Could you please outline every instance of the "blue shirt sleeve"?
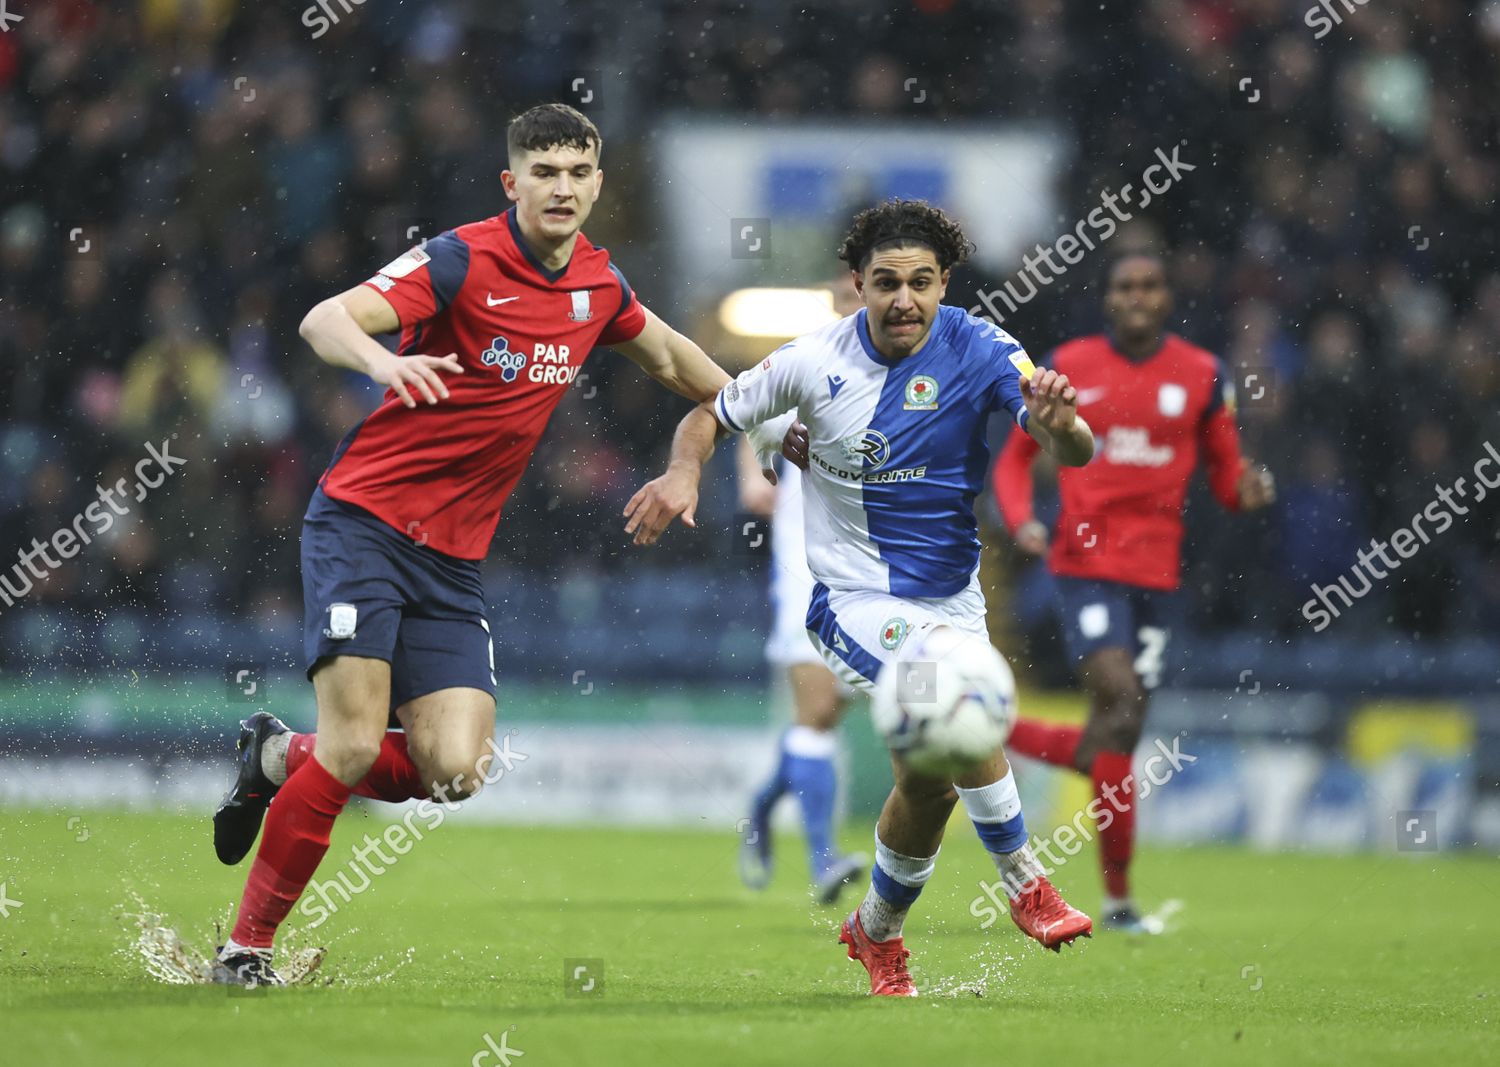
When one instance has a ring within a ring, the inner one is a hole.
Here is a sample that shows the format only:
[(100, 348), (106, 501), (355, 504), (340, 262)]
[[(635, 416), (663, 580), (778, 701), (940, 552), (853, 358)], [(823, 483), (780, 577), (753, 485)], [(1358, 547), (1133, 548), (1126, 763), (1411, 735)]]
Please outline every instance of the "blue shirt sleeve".
[(1000, 327), (967, 314), (960, 326), (968, 358), (983, 368), (989, 379), (986, 401), (989, 411), (1003, 410), (1024, 429), (1028, 417), (1019, 387), (1020, 372), (1016, 362), (1029, 363), (1031, 359), (1018, 341)]
[(433, 296), (434, 308), (433, 315), (440, 313), (452, 303), (467, 276), (470, 260), (470, 247), (451, 229), (427, 242), (426, 250), (431, 259), (428, 266)]

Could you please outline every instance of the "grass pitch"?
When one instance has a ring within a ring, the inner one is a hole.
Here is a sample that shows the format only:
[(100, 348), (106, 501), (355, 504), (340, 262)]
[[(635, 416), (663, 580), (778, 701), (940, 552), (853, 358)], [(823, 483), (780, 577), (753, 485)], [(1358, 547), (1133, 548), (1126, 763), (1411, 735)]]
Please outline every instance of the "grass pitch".
[[(455, 824), (433, 833), (303, 943), (328, 946), (328, 959), (307, 986), (245, 994), (214, 987), (165, 985), (149, 977), (134, 943), (136, 895), (202, 953), (238, 895), (245, 868), (223, 869), (213, 858), (206, 817), (0, 812), (0, 879), (14, 905), (0, 923), (0, 1058), (17, 1065), (105, 1062), (120, 1065), (501, 1065), (485, 1035), (520, 1064), (791, 1064), (1104, 1062), (1319, 1063), (1493, 1062), (1500, 977), (1500, 862), (1482, 857), (1265, 855), (1230, 849), (1148, 851), (1138, 860), (1141, 899), (1184, 901), (1168, 935), (1142, 941), (1103, 934), (1058, 958), (1026, 940), (1005, 920), (982, 932), (968, 905), (992, 870), (969, 829), (955, 821), (937, 871), (906, 930), (922, 999), (895, 1003), (869, 999), (864, 971), (834, 942), (842, 908), (820, 909), (806, 900), (800, 841), (781, 841), (778, 880), (764, 895), (741, 890), (733, 873), (733, 837), (724, 834), (527, 829)], [(1055, 879), (1073, 901), (1091, 912), (1099, 901), (1093, 856), (1083, 853)], [(323, 873), (345, 863), (362, 833), (382, 826), (365, 808), (341, 821)], [(844, 843), (867, 849), (863, 827)]]

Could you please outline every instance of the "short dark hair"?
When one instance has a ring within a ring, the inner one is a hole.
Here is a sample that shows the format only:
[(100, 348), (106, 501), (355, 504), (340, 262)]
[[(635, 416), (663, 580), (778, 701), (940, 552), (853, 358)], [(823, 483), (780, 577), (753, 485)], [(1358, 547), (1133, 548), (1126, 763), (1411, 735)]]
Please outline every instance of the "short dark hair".
[(975, 247), (967, 238), (958, 223), (940, 209), (924, 201), (893, 198), (857, 214), (843, 243), (838, 257), (856, 271), (862, 271), (873, 253), (884, 247), (903, 247), (915, 244), (928, 246), (936, 256), (940, 269), (945, 271), (966, 261)]
[(507, 128), (507, 146), (509, 156), (513, 158), (523, 151), (542, 150), (556, 146), (576, 148), (586, 152), (592, 149), (597, 153), (602, 152), (602, 139), (596, 126), (590, 119), (576, 109), (561, 103), (548, 103), (533, 107), (512, 119)]
[(1112, 283), (1115, 272), (1125, 262), (1136, 259), (1143, 259), (1154, 262), (1162, 269), (1163, 273), (1167, 274), (1167, 264), (1164, 256), (1148, 247), (1138, 247), (1120, 251), (1110, 256), (1105, 262), (1099, 277), (1101, 289), (1107, 290)]

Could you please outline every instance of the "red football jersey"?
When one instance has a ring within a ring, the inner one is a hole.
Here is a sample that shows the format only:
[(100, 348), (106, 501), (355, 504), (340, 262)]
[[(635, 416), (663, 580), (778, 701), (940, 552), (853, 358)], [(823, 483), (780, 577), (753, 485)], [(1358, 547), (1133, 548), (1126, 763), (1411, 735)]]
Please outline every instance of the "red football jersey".
[(465, 373), (441, 375), (451, 397), (410, 409), (389, 389), (381, 405), (343, 439), (320, 483), (327, 495), (364, 508), (421, 544), (465, 560), (485, 557), (503, 506), (528, 463), (552, 413), (595, 345), (621, 344), (636, 337), (645, 326), (645, 311), (606, 252), (579, 235), (570, 261), (558, 271), (547, 270), (523, 243), (514, 208), (500, 216), (462, 226), (405, 253), (365, 283), (392, 303), (402, 326), (399, 354), (458, 355)]
[[(1067, 341), (1055, 351), (1049, 365), (1067, 377), (1078, 392), (1080, 415), (1086, 419), (1096, 438), (1095, 455), (1085, 467), (1059, 467), (1061, 510), (1048, 557), (1052, 572), (1061, 575), (1113, 581), (1154, 589), (1171, 590), (1179, 586), (1183, 507), (1191, 478), (1202, 453), (1213, 493), (1229, 510), (1238, 510), (1238, 478), (1244, 466), (1234, 416), (1234, 390), (1216, 356), (1170, 333), (1156, 353), (1137, 363), (1117, 351), (1105, 335)], [(1012, 433), (993, 470), (997, 499), (1010, 532), (1033, 518), (1031, 464), (1040, 447), (1027, 433)]]

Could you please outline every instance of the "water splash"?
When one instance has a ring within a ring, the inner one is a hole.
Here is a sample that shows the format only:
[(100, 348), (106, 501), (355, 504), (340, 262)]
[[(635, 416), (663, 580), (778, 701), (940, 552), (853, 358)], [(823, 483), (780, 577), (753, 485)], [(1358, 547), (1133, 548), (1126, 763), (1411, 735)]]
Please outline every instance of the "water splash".
[(125, 951), (144, 964), (148, 976), (160, 982), (172, 985), (209, 984), (212, 967), (212, 955), (205, 955), (186, 943), (161, 915), (150, 908), (139, 895), (132, 891), (131, 895), (138, 911), (126, 913), (126, 918), (135, 919), (136, 929), (134, 941)]
[[(356, 976), (339, 979), (340, 983), (350, 985), (380, 984), (389, 980), (403, 968), (414, 961), (416, 953), (415, 947), (408, 947), (391, 959), (383, 955), (377, 956), (370, 960), (363, 973)], [(382, 970), (378, 969), (388, 965), (388, 969)]]
[(1009, 980), (1010, 965), (1017, 959), (999, 943), (989, 943), (971, 955), (965, 970), (972, 973), (951, 977), (931, 978), (919, 983), (923, 996), (953, 998), (984, 998)]
[[(157, 911), (132, 889), (129, 893), (134, 910), (124, 909), (124, 917), (135, 921), (134, 939), (122, 952), (142, 964), (151, 978), (168, 985), (212, 985), (212, 973), (217, 944), (221, 942), (229, 915), (213, 921), (214, 937), (204, 937), (202, 943), (183, 937), (163, 914)], [(297, 934), (294, 930), (287, 940), (292, 943), (278, 954), (277, 972), (288, 985), (308, 984), (323, 962), (328, 949), (321, 946), (296, 946)]]

